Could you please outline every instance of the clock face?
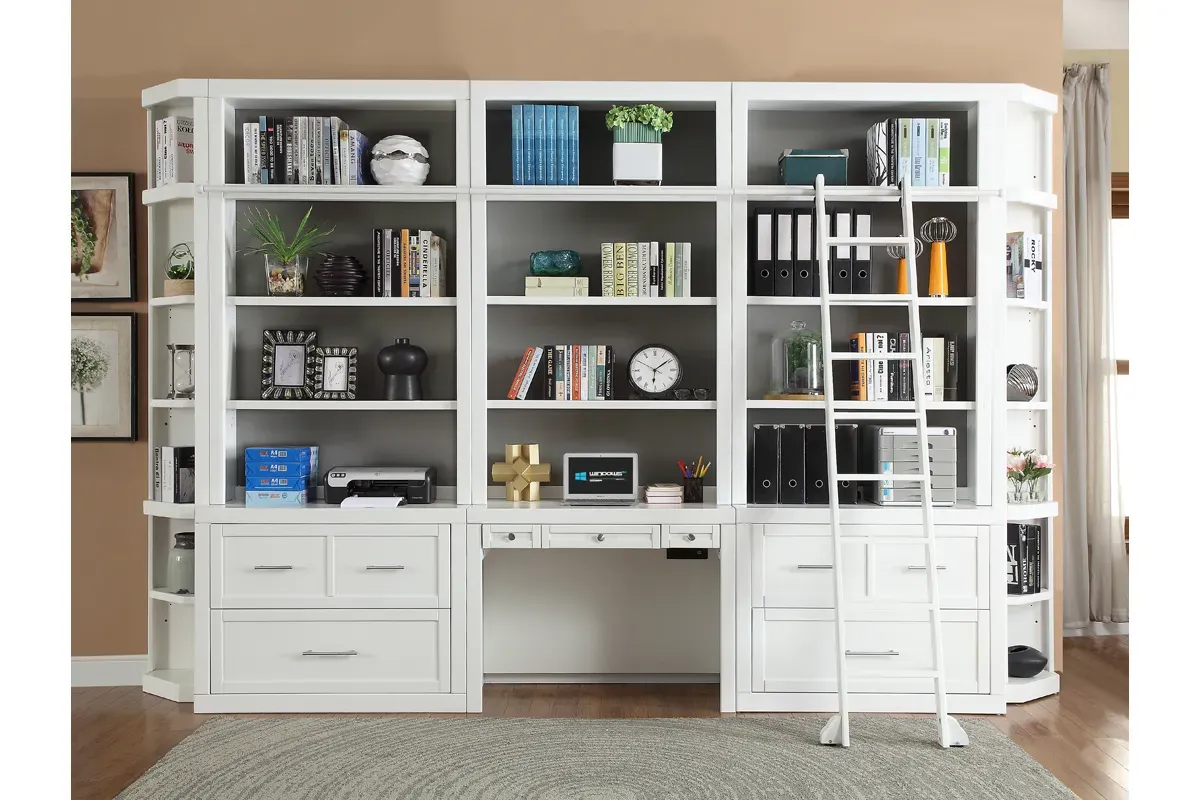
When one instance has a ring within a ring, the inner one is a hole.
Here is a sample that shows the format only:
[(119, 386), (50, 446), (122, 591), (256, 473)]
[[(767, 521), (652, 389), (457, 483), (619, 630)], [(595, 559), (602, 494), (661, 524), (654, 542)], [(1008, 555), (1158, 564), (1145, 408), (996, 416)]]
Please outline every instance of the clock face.
[(643, 395), (653, 396), (664, 395), (677, 386), (681, 379), (681, 366), (679, 358), (674, 352), (660, 345), (650, 345), (635, 352), (629, 362), (629, 377), (631, 385)]
[(324, 361), (322, 387), (323, 391), (346, 391), (348, 386), (348, 357), (326, 357)]
[(305, 377), (306, 345), (276, 345), (274, 361), (274, 385), (282, 387), (304, 387)]

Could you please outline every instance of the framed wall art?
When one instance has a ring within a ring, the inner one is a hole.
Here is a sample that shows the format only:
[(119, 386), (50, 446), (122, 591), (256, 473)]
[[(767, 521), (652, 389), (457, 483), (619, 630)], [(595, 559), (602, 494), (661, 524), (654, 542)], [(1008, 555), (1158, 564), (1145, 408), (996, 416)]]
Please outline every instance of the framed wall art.
[(330, 347), (318, 346), (316, 352), (315, 385), (314, 399), (323, 400), (355, 400), (357, 391), (357, 347)]
[(312, 399), (317, 387), (316, 332), (300, 330), (264, 330), (263, 336), (261, 399), (286, 400)]
[(136, 300), (136, 244), (134, 206), (134, 173), (73, 173), (71, 180), (71, 300)]
[(71, 362), (71, 427), (73, 440), (135, 441), (137, 437), (137, 360), (136, 314), (124, 312), (72, 313)]

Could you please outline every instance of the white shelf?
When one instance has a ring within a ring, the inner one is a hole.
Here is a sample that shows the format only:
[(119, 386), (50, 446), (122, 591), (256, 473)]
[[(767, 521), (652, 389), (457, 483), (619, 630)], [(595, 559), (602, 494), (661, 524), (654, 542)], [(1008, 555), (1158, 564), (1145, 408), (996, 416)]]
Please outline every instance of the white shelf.
[(149, 500), (143, 500), (143, 513), (148, 516), (164, 518), (192, 520), (195, 516), (195, 505), (190, 503), (186, 504), (180, 504)]
[[(834, 403), (835, 410), (868, 412), (915, 411), (915, 403), (910, 401), (849, 401), (841, 400)], [(748, 399), (745, 406), (750, 409), (813, 409), (824, 410), (825, 400), (780, 400)], [(971, 411), (976, 409), (976, 403), (972, 401), (943, 401), (926, 403), (926, 410), (933, 411), (965, 410)]]
[(238, 296), (229, 298), (228, 304), (236, 306), (275, 307), (386, 307), (390, 308), (451, 307), (458, 306), (458, 297), (368, 297), (364, 296), (342, 297), (291, 297), (269, 296)]
[(1049, 410), (1049, 403), (1046, 401), (1031, 401), (1027, 402), (1015, 401), (1006, 401), (1006, 406), (1009, 411), (1045, 411)]
[[(984, 189), (974, 186), (946, 186), (942, 187), (912, 187), (911, 194), (914, 203), (931, 202), (978, 202), (980, 198), (999, 197), (1001, 193), (994, 189)], [(758, 185), (735, 189), (735, 194), (752, 201), (806, 202), (815, 199), (815, 188), (811, 186)], [(899, 187), (883, 186), (826, 186), (826, 197), (831, 201), (899, 202), (900, 192)]]
[(454, 500), (439, 500), (434, 503), (405, 505), (398, 508), (343, 508), (335, 504), (327, 504), (320, 501), (301, 506), (282, 508), (248, 508), (241, 502), (205, 508), (205, 521), (217, 523), (302, 524), (320, 524), (343, 523), (347, 524), (392, 523), (447, 523), (466, 522), (466, 506), (457, 505)]
[(192, 702), (193, 696), (193, 669), (159, 669), (147, 673), (143, 675), (142, 685), (145, 692), (176, 702)]
[(218, 193), (230, 200), (285, 201), (343, 201), (366, 202), (452, 202), (468, 196), (467, 190), (451, 186), (394, 186), (364, 185), (360, 186), (251, 184), (223, 184), (203, 187), (201, 191)]
[(1011, 595), (1007, 596), (1007, 605), (1011, 607), (1018, 606), (1026, 606), (1044, 602), (1048, 602), (1053, 600), (1053, 593), (1049, 591), (1044, 590), (1036, 593), (1024, 595)]
[(595, 296), (581, 297), (511, 296), (488, 296), (488, 305), (569, 306), (631, 307), (644, 306), (704, 306), (715, 307), (718, 301), (713, 297), (605, 297)]
[(483, 195), (486, 200), (505, 201), (590, 202), (616, 201), (651, 202), (713, 202), (730, 196), (730, 190), (708, 186), (631, 186), (619, 185), (555, 186), (493, 185), (470, 190), (473, 195)]
[(191, 200), (197, 195), (196, 185), (192, 183), (177, 183), (143, 190), (142, 201), (144, 205), (152, 205), (158, 203), (179, 200)]
[(191, 606), (195, 604), (195, 595), (181, 595), (170, 592), (163, 588), (155, 588), (150, 591), (150, 597), (155, 600), (174, 604)]
[(160, 297), (154, 297), (150, 299), (149, 304), (152, 307), (195, 306), (195, 295), (178, 295), (180, 296)]
[(195, 399), (180, 399), (152, 398), (150, 401), (150, 408), (167, 408), (172, 409), (195, 408)]
[[(738, 522), (747, 522), (753, 524), (830, 524), (830, 511), (828, 505), (760, 505), (751, 504), (737, 506)], [(844, 524), (905, 525), (919, 525), (923, 522), (922, 509), (918, 506), (882, 506), (868, 502), (839, 506), (840, 521)], [(954, 506), (933, 508), (935, 524), (946, 525), (951, 524), (986, 525), (991, 521), (993, 513), (991, 507), (981, 506), (961, 499)], [(897, 529), (897, 535), (912, 535), (901, 529)]]
[(457, 402), (452, 400), (393, 401), (384, 400), (233, 400), (228, 402), (228, 408), (235, 410), (337, 411), (453, 411), (457, 409)]
[(626, 506), (606, 506), (574, 507), (564, 506), (559, 498), (532, 502), (516, 502), (499, 499), (489, 499), (486, 504), (473, 505), (468, 508), (467, 522), (474, 523), (510, 524), (576, 522), (590, 524), (731, 524), (736, 520), (734, 507), (712, 503), (648, 504), (641, 502)]
[(1005, 193), (1005, 198), (1010, 202), (1020, 203), (1040, 208), (1052, 210), (1057, 209), (1057, 197), (1053, 193), (1038, 190), (1028, 187), (1009, 187)]
[(1054, 671), (1047, 669), (1038, 675), (1031, 678), (1008, 678), (1006, 697), (1006, 703), (1022, 703), (1050, 695), (1058, 693), (1060, 685), (1060, 676)]
[(554, 400), (487, 400), (487, 409), (554, 410), (595, 410), (623, 411), (635, 410), (680, 411), (716, 410), (716, 401), (621, 400), (558, 401)]
[(1012, 504), (1007, 504), (1007, 521), (1015, 521), (1053, 518), (1058, 516), (1059, 510), (1057, 501), (1048, 501), (1040, 503)]
[(1006, 305), (1010, 308), (1036, 310), (1049, 310), (1049, 305), (1048, 301), (1040, 301), (1012, 298), (1006, 298)]
[[(830, 295), (830, 306), (892, 306), (902, 308), (907, 307), (907, 302), (903, 295), (893, 294), (868, 294), (864, 295)], [(749, 296), (746, 303), (751, 306), (800, 306), (819, 307), (821, 302), (820, 297), (797, 297)], [(917, 299), (919, 307), (974, 307), (977, 300), (973, 297), (956, 297), (942, 298), (922, 297)]]

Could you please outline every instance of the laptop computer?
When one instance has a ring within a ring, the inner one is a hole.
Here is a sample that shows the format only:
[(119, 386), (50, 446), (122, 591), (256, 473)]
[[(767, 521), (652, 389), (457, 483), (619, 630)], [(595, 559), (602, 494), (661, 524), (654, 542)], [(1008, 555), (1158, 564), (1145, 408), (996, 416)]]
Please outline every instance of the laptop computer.
[(564, 455), (563, 468), (564, 481), (563, 490), (563, 504), (574, 506), (627, 506), (637, 503), (638, 471), (638, 457), (636, 453), (568, 453)]

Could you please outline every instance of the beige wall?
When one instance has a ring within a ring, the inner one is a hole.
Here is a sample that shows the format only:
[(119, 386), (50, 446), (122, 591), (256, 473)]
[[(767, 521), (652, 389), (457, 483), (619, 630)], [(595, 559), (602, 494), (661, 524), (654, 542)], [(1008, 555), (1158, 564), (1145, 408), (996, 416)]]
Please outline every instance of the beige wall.
[(1082, 63), (1087, 64), (1110, 63), (1110, 128), (1111, 168), (1113, 172), (1128, 172), (1129, 152), (1129, 50), (1066, 50), (1063, 54), (1063, 64)]
[[(1057, 93), (1061, 86), (1061, 3), (1054, 0), (962, 0), (938, 5), (937, 40), (930, 40), (925, 3), (872, 0), (802, 4), (789, 0), (610, 0), (595, 5), (558, 0), (449, 0), (414, 2), (367, 0), (339, 4), (342, 14), (353, 8), (353, 20), (331, 26), (327, 0), (210, 0), (164, 13), (160, 0), (90, 0), (72, 4), (72, 170), (138, 172), (138, 191), (145, 187), (145, 120), (139, 99), (142, 88), (179, 77), (676, 80), (1020, 82)], [(145, 421), (142, 441), (130, 444), (77, 443), (73, 447), (73, 655), (145, 653), (146, 527), (139, 508), (146, 491)], [(144, 214), (139, 207), (140, 302), (112, 306), (145, 311)]]

